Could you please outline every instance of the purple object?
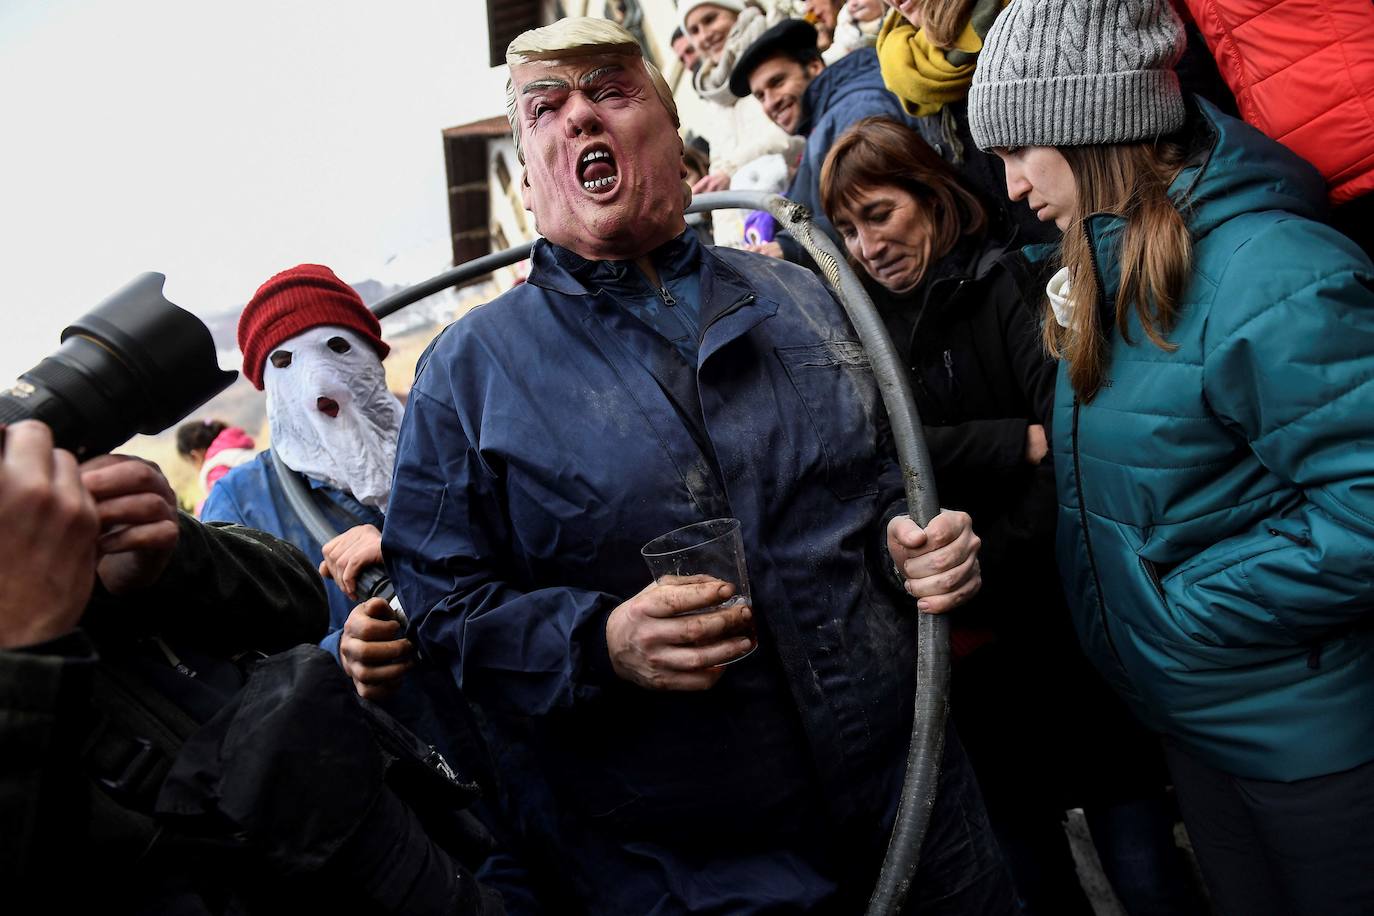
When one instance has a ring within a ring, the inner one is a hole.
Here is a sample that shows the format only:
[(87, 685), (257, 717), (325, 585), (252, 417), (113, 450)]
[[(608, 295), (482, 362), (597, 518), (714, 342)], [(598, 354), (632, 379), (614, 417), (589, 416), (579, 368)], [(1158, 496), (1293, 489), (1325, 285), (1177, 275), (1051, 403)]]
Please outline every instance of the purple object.
[(744, 239), (747, 244), (760, 244), (773, 241), (777, 230), (777, 225), (773, 216), (765, 211), (751, 211), (744, 219)]

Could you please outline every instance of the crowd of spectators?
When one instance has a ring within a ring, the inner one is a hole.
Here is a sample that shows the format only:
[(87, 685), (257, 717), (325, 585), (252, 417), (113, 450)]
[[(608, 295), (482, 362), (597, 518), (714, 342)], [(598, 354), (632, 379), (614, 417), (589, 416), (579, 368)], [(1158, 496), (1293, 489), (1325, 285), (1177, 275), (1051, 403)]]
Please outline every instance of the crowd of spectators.
[[(906, 913), (1091, 915), (1063, 826), (1067, 809), (1082, 808), (1103, 871), (1128, 914), (1359, 914), (1374, 908), (1374, 273), (1369, 200), (1374, 189), (1374, 8), (1365, 0), (1291, 0), (1265, 6), (1213, 0), (680, 0), (670, 47), (705, 105), (700, 123), (684, 123), (635, 23), (573, 18), (520, 35), (509, 47), (508, 109), (538, 240), (528, 281), (446, 329), (423, 355), (405, 407), (386, 389), (380, 324), (329, 267), (302, 263), (263, 282), (238, 325), (244, 375), (267, 396), (271, 449), (213, 419), (183, 425), (176, 442), (208, 496), (194, 518), (177, 507), (156, 467), (113, 455), (76, 463), (38, 423), (0, 429), (0, 506), (18, 525), (0, 539), (0, 728), (5, 872), (22, 907), (105, 898), (137, 912), (279, 912), (288, 907), (413, 913), (855, 913), (864, 906), (894, 822), (911, 714), (917, 614), (949, 614), (954, 665), (940, 780)], [(766, 213), (721, 213), (689, 227), (681, 203), (726, 188), (777, 191), (803, 205), (857, 271), (889, 334), (917, 406), (943, 510), (922, 529), (906, 514), (901, 471), (867, 358), (807, 252)], [(738, 518), (751, 588), (693, 577), (650, 582), (638, 551), (653, 536), (710, 517)], [(98, 881), (58, 889), (65, 845), (98, 861)], [(1180, 818), (1204, 881), (1198, 885), (1174, 836)], [(1314, 8), (1332, 24), (1313, 37)]]

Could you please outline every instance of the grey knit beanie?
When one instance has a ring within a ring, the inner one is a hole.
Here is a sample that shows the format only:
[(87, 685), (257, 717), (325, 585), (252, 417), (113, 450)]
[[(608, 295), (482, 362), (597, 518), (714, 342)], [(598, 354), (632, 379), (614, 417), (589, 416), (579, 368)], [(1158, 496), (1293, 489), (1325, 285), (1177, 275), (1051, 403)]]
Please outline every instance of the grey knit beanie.
[(1172, 68), (1186, 43), (1182, 24), (1166, 0), (1013, 0), (988, 31), (968, 96), (967, 114), (973, 139), (982, 150), (998, 147), (1098, 145), (1146, 140), (1175, 131), (1184, 124), (1185, 112), (1178, 79)]

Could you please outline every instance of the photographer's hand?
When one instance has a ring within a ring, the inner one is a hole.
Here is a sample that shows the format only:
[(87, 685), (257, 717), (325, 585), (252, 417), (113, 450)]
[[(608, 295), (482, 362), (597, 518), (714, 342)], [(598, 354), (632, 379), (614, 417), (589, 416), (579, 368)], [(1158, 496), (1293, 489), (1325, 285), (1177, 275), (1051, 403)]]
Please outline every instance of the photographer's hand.
[(101, 531), (97, 572), (103, 585), (112, 594), (121, 595), (153, 585), (166, 569), (176, 548), (179, 530), (175, 495), (157, 465), (134, 457), (106, 454), (81, 465), (81, 480), (97, 502)]
[(45, 642), (71, 631), (80, 619), (93, 589), (99, 526), (95, 502), (82, 485), (76, 460), (69, 452), (54, 449), (50, 430), (41, 423), (25, 420), (0, 431), (3, 448), (0, 469), (0, 537), (0, 648), (9, 649)]

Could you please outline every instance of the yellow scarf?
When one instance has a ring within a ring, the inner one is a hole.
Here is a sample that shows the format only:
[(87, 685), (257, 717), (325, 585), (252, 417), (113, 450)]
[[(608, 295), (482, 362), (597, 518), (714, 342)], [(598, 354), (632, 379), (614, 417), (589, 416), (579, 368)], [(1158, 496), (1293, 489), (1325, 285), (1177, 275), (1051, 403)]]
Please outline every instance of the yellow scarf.
[[(889, 11), (878, 37), (876, 48), (885, 85), (901, 100), (906, 111), (913, 116), (922, 117), (938, 114), (947, 104), (963, 101), (967, 94), (990, 19), (980, 22), (979, 10), (976, 8), (952, 49), (947, 51), (931, 44), (922, 30), (918, 30), (895, 9)], [(1011, 0), (994, 0), (999, 11)], [(975, 21), (982, 25), (982, 35), (975, 27)]]

